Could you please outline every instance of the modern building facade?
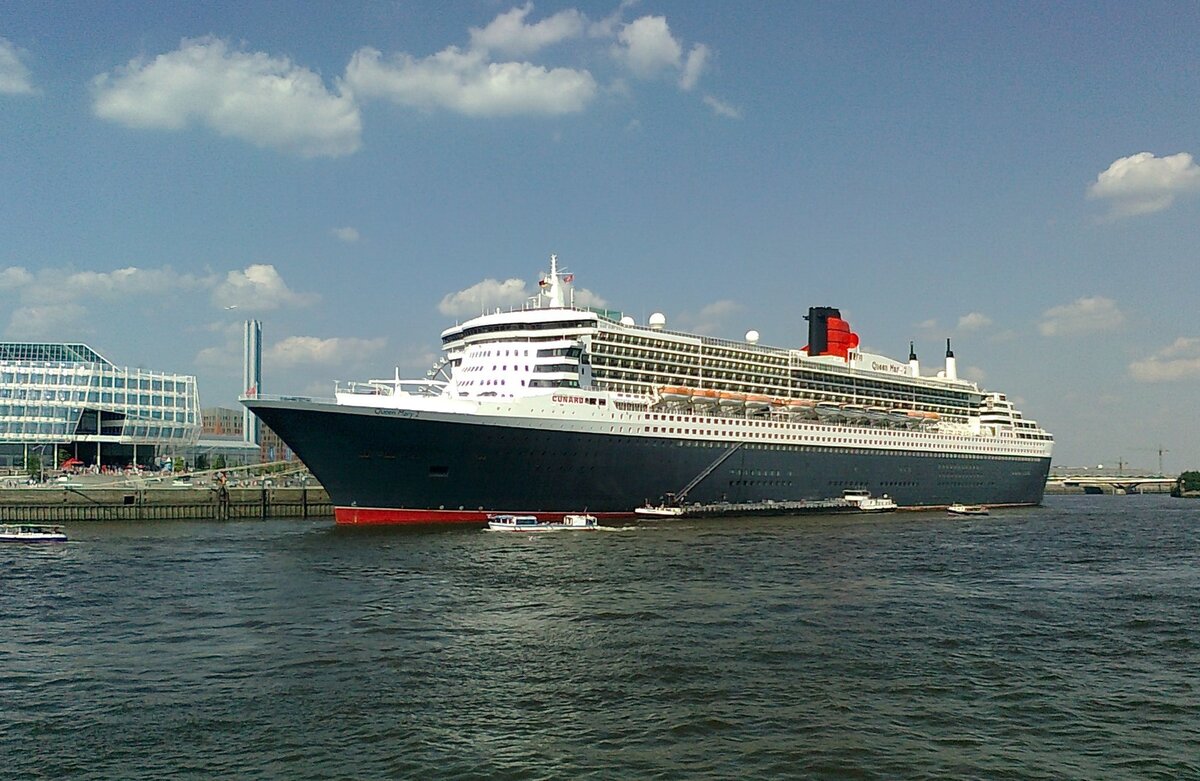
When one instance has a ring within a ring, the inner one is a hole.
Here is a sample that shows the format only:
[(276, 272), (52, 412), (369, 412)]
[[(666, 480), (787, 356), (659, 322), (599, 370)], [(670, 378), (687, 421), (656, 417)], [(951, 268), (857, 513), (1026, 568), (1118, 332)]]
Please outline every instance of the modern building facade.
[[(243, 384), (246, 396), (259, 396), (262, 392), (261, 383), (262, 371), (261, 360), (262, 356), (261, 345), (262, 332), (260, 320), (247, 320), (244, 324), (243, 353)], [(248, 409), (242, 411), (243, 419), (243, 437), (245, 442), (257, 445), (261, 444), (259, 419)]]
[(197, 442), (202, 427), (196, 376), (118, 367), (84, 343), (0, 342), (0, 468), (26, 465), (31, 454), (36, 454), (47, 468), (59, 467), (64, 460), (75, 459), (83, 465), (120, 466), (151, 463), (155, 458), (185, 451)]
[[(224, 442), (227, 446), (222, 449), (212, 449), (214, 453), (220, 451), (228, 463), (231, 458), (239, 458), (238, 463), (260, 463), (297, 460), (294, 453), (270, 428), (264, 425), (254, 416), (259, 429), (259, 443), (255, 445), (245, 441), (243, 427), (244, 423), (242, 411), (219, 407), (202, 409), (202, 440), (198, 449), (202, 451)], [(227, 445), (236, 442), (244, 446), (233, 451)]]

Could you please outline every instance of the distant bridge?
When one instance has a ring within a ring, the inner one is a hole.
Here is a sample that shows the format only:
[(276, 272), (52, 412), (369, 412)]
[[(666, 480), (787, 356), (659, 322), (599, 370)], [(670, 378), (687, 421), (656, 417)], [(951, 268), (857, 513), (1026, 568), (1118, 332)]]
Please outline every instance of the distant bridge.
[(1048, 486), (1057, 485), (1082, 488), (1087, 493), (1108, 493), (1121, 494), (1141, 493), (1149, 489), (1155, 492), (1162, 492), (1176, 485), (1178, 477), (1117, 475), (1113, 476), (1087, 475), (1072, 475), (1070, 476), (1053, 476), (1047, 481)]

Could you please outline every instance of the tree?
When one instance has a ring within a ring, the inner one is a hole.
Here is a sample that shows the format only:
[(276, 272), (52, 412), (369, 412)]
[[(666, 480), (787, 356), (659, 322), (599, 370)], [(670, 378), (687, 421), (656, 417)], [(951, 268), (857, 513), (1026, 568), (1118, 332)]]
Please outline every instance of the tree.
[(1180, 474), (1177, 484), (1177, 490), (1179, 494), (1187, 492), (1200, 492), (1200, 471), (1187, 471)]

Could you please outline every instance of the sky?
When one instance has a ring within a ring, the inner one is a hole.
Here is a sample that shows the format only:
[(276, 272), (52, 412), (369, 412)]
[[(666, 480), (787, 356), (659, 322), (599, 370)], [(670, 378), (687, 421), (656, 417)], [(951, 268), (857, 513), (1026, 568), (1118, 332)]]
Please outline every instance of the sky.
[(913, 341), (926, 374), (939, 369), (950, 337), (961, 374), (1008, 396), (1056, 437), (1055, 465), (1200, 469), (1200, 10), (1196, 3), (718, 2), (699, 0), (604, 2), (55, 2), (5, 0), (0, 18), (0, 340), (85, 342), (118, 365), (197, 375), (202, 406), (237, 406), (243, 321), (262, 320), (264, 393), (332, 397), (333, 381), (423, 375), (438, 359), (440, 331), (488, 308), (518, 305), (533, 292), (552, 252), (574, 275), (579, 300), (622, 311), (640, 322), (661, 311), (669, 328), (735, 339), (757, 329), (764, 345), (803, 347), (808, 306), (838, 306), (868, 350), (904, 360)]

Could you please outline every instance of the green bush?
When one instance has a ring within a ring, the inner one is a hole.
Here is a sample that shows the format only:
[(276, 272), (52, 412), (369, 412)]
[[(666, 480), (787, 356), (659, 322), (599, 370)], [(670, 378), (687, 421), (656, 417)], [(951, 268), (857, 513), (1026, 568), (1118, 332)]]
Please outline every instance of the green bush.
[(1200, 471), (1187, 471), (1180, 474), (1179, 479), (1179, 487), (1181, 491), (1200, 491)]

